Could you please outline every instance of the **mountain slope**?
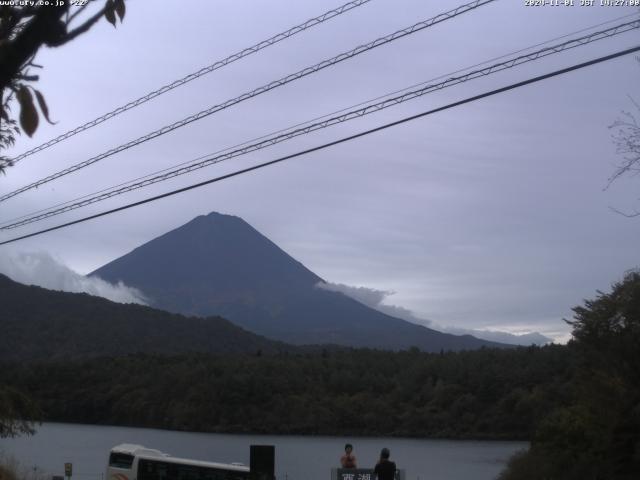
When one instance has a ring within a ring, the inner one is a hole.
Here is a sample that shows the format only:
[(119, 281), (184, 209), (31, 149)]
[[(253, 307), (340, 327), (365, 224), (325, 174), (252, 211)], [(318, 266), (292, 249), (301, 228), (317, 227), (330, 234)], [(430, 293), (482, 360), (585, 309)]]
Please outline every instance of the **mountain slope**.
[(24, 361), (84, 358), (102, 356), (118, 356), (136, 353), (174, 354), (191, 352), (214, 353), (254, 353), (260, 350), (266, 353), (278, 351), (289, 347), (246, 331), (219, 317), (203, 318), (190, 318), (135, 304), (120, 304), (98, 297), (82, 294), (53, 291), (33, 286), (24, 286), (0, 274), (0, 304), (2, 308), (0, 315), (0, 361)]
[(141, 246), (91, 273), (112, 283), (121, 281), (142, 291), (154, 307), (188, 315), (221, 315), (238, 325), (265, 336), (296, 344), (329, 343), (352, 346), (396, 349), (416, 346), (426, 351), (471, 349), (483, 346), (504, 346), (467, 335), (460, 336), (441, 333), (382, 313), (339, 293), (317, 288), (317, 284), (323, 280), (294, 259), (240, 218), (216, 213), (200, 217)]

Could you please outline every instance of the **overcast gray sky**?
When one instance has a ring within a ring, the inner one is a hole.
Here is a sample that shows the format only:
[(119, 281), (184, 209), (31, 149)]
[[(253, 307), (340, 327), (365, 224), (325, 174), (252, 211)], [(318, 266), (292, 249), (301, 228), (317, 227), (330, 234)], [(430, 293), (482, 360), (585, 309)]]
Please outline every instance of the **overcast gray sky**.
[[(498, 329), (513, 332), (538, 331), (561, 340), (569, 331), (560, 319), (571, 316), (571, 308), (622, 277), (625, 270), (640, 266), (640, 221), (612, 213), (610, 206), (626, 211), (638, 206), (639, 179), (625, 179), (604, 190), (617, 158), (608, 126), (640, 96), (640, 64), (631, 55), (405, 124), (358, 140), (175, 197), (14, 244), (8, 251), (47, 252), (81, 274), (88, 272), (200, 214), (216, 211), (240, 216), (327, 281), (395, 293), (384, 300), (444, 327)], [(0, 204), (2, 221), (89, 193), (456, 70), (616, 18), (638, 12), (638, 8), (590, 6), (525, 6), (525, 0), (500, 0), (250, 100)], [(116, 29), (104, 21), (75, 42), (61, 48), (40, 51), (36, 61), (44, 66), (37, 88), (45, 94), (56, 126), (42, 124), (32, 139), (21, 137), (11, 153), (17, 154), (161, 86), (340, 4), (340, 0), (293, 1), (128, 1), (125, 22)], [(456, 1), (372, 0), (369, 4), (175, 90), (76, 137), (23, 160), (0, 180), (2, 194), (290, 73), (459, 5)], [(0, 240), (84, 216), (309, 147), (536, 75), (639, 44), (638, 30), (441, 91), (367, 117), (306, 136), (32, 226), (0, 235)]]

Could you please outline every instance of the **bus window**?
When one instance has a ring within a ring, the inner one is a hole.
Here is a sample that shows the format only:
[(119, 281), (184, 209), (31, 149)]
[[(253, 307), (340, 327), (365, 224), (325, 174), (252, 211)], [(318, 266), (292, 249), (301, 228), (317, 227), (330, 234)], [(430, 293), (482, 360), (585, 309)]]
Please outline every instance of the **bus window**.
[(134, 456), (127, 454), (121, 453), (117, 453), (111, 452), (109, 459), (109, 466), (119, 468), (130, 469), (134, 460)]
[(146, 459), (140, 459), (138, 465), (138, 471), (137, 480), (248, 480), (248, 472), (229, 470), (219, 468), (207, 467)]
[(138, 465), (138, 480), (164, 480), (170, 478), (168, 470), (168, 464), (163, 462), (151, 461), (152, 460), (140, 459)]

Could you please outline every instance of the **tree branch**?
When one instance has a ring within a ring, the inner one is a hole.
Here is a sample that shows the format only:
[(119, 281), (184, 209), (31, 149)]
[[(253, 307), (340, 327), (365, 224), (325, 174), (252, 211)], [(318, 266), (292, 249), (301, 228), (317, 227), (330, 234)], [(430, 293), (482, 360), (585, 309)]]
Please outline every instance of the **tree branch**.
[(6, 88), (29, 60), (43, 44), (47, 44), (59, 34), (60, 19), (67, 9), (57, 7), (53, 8), (42, 6), (27, 23), (16, 38), (0, 47), (0, 62), (3, 67), (0, 71), (0, 89)]
[(66, 23), (68, 27), (69, 25), (85, 8), (89, 6), (90, 3), (88, 1), (87, 3), (83, 5), (76, 10), (76, 12), (69, 16), (69, 17)]
[(102, 9), (95, 14), (84, 22), (84, 23), (65, 35), (58, 44), (52, 45), (50, 46), (59, 46), (64, 44), (70, 41), (89, 30), (103, 15), (107, 7), (106, 4)]
[(37, 81), (39, 80), (39, 76), (37, 75), (28, 75), (18, 74), (16, 77), (17, 79), (25, 81)]

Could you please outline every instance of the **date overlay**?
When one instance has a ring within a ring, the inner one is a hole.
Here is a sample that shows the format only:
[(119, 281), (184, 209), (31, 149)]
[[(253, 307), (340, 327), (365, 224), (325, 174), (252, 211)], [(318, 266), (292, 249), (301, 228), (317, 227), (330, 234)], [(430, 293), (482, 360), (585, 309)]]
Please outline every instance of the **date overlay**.
[(617, 6), (622, 7), (640, 7), (640, 0), (524, 0), (524, 6), (531, 7), (572, 7), (576, 6), (581, 7), (594, 7), (598, 6), (603, 7), (613, 7)]

